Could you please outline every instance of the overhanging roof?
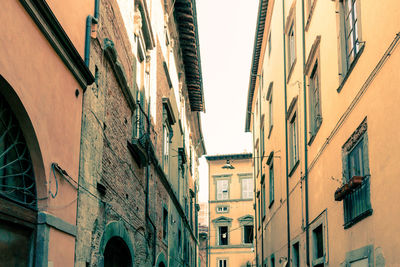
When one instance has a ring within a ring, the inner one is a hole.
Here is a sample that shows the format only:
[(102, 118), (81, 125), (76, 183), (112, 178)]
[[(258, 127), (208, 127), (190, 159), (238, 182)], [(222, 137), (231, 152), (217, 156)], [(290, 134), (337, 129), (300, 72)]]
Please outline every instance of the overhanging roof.
[(248, 93), (247, 102), (246, 116), (246, 120), (245, 131), (249, 133), (250, 127), (250, 123), (252, 106), (253, 100), (256, 81), (258, 68), (259, 66), (259, 62), (264, 34), (265, 25), (267, 9), (269, 0), (260, 0), (259, 7), (259, 12), (257, 20), (257, 24), (255, 36), (253, 53), (252, 60), (252, 64), (250, 73), (250, 77)]
[(181, 47), (185, 71), (186, 81), (187, 84), (191, 111), (205, 111), (203, 88), (201, 64), (200, 52), (197, 22), (196, 5), (195, 0), (176, 0), (174, 12), (178, 27), (180, 45)]

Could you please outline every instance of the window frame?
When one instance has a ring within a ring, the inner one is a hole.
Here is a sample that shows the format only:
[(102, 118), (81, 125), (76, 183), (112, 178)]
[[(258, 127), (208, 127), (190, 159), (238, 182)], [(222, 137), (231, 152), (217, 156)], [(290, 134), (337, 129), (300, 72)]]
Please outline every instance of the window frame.
[[(325, 209), (322, 213), (317, 216), (310, 224), (310, 232), (311, 234), (310, 239), (311, 237), (310, 243), (311, 247), (310, 252), (311, 266), (319, 266), (327, 264), (329, 261), (329, 250), (328, 233), (327, 214), (327, 210)], [(323, 241), (322, 239), (323, 249), (323, 256), (318, 258), (314, 258), (316, 257), (315, 251), (316, 249), (314, 237), (314, 230), (321, 226), (322, 228), (322, 235)]]
[[(225, 246), (229, 245), (229, 226), (227, 225), (221, 225), (217, 227), (218, 231), (218, 246)], [(226, 238), (223, 239), (226, 239), (226, 244), (221, 244), (222, 241), (221, 236), (222, 235), (224, 234), (220, 232), (222, 227), (226, 228)]]
[[(215, 175), (213, 176), (213, 180), (215, 191), (215, 200), (220, 201), (229, 201), (230, 197), (230, 187), (232, 174), (226, 175)], [(218, 182), (222, 180), (227, 180), (227, 198), (224, 198), (224, 197), (221, 199), (218, 198)]]
[[(226, 258), (218, 258), (216, 259), (217, 265), (215, 266), (220, 267), (229, 267), (229, 262), (228, 260), (230, 259)], [(221, 261), (225, 261), (225, 266), (221, 265), (223, 266), (220, 265)]]
[(168, 219), (169, 217), (167, 205), (163, 204), (163, 215), (162, 226), (163, 224), (162, 231), (162, 238), (163, 242), (168, 243)]
[(286, 19), (285, 30), (285, 36), (287, 43), (285, 48), (287, 53), (286, 57), (287, 69), (287, 83), (289, 83), (289, 81), (292, 75), (294, 67), (296, 64), (297, 59), (296, 42), (296, 14), (295, 10), (296, 6), (296, 1), (293, 1), (292, 5), (289, 11), (289, 13)]
[(270, 82), (267, 93), (266, 99), (268, 102), (268, 138), (269, 140), (273, 127), (273, 82)]
[(339, 86), (337, 89), (338, 94), (343, 87), (348, 78), (355, 66), (365, 47), (365, 42), (362, 37), (362, 26), (361, 1), (357, 0), (354, 1), (355, 5), (355, 9), (357, 14), (357, 27), (356, 25), (358, 41), (357, 43), (355, 40), (352, 43), (358, 48), (354, 55), (354, 57), (349, 64), (348, 55), (347, 33), (346, 18), (346, 10), (345, 6), (348, 0), (339, 0), (337, 3), (337, 9), (339, 14), (337, 24), (337, 30), (339, 50), (339, 61)]
[(294, 108), (295, 102), (297, 102), (297, 98), (292, 101), (291, 107), (292, 106), (293, 106), (291, 111), (287, 113), (289, 114), (287, 122), (289, 127), (288, 128), (289, 132), (288, 136), (289, 140), (288, 139), (289, 147), (289, 177), (293, 174), (299, 164), (299, 130), (298, 123), (297, 108)]
[(269, 208), (271, 208), (274, 202), (275, 196), (275, 185), (274, 168), (274, 163), (273, 159), (272, 159), (269, 165)]
[[(360, 163), (362, 167), (362, 172), (357, 174), (364, 177), (361, 186), (357, 188), (344, 197), (343, 202), (344, 224), (345, 229), (349, 228), (360, 221), (369, 216), (372, 215), (373, 210), (372, 209), (370, 193), (370, 180), (369, 157), (367, 125), (367, 118), (365, 118), (342, 147), (342, 152), (343, 184), (348, 183), (352, 176), (350, 161), (351, 156), (356, 149), (360, 149), (362, 158)], [(358, 205), (353, 204), (356, 200)]]

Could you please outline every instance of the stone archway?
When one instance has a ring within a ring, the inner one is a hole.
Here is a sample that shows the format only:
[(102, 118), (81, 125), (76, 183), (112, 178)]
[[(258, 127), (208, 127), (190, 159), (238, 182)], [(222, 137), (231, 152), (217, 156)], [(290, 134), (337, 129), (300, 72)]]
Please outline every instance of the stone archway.
[(100, 246), (100, 254), (103, 259), (103, 266), (106, 267), (134, 267), (134, 252), (131, 239), (129, 234), (123, 222), (121, 221), (113, 221), (108, 223), (103, 234)]
[(107, 243), (105, 248), (104, 255), (104, 267), (129, 267), (133, 266), (132, 264), (132, 260), (130, 252), (128, 247), (122, 238), (118, 237), (112, 237)]
[(156, 261), (155, 267), (167, 267), (167, 262), (165, 256), (163, 252), (159, 253), (159, 254)]

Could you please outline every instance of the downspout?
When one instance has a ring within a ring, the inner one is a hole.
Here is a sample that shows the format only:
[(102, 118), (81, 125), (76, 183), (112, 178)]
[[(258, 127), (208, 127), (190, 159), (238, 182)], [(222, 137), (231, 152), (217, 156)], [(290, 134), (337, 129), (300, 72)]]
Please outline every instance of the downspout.
[[(263, 217), (261, 217), (261, 252), (262, 260), (261, 265), (265, 264), (264, 263), (264, 247), (263, 228), (264, 230), (263, 223)], [(259, 101), (259, 109), (260, 125), (261, 123), (261, 98), (261, 94), (262, 80), (261, 82), (262, 77), (261, 75), (257, 75), (259, 79), (259, 87), (258, 91), (259, 91), (258, 95)], [(260, 153), (261, 149), (261, 138), (265, 139), (263, 138), (265, 137), (261, 137), (261, 124), (260, 126), (260, 142), (259, 140), (260, 146), (258, 151), (258, 153), (259, 151), (257, 160), (259, 160)], [(261, 159), (261, 164), (259, 165), (260, 173), (260, 179), (262, 179), (263, 174), (262, 169), (263, 171), (262, 165), (262, 161)], [(264, 212), (264, 208), (266, 211), (265, 204), (265, 196), (264, 198), (264, 202), (261, 206), (263, 215), (265, 216)], [(263, 200), (263, 199), (260, 193), (261, 201)], [(265, 179), (264, 182), (265, 184)], [(262, 189), (261, 192), (262, 194)]]
[[(156, 242), (157, 236), (156, 227), (150, 216), (149, 209), (149, 195), (150, 165), (150, 155), (151, 153), (150, 148), (150, 144), (147, 144), (147, 157), (148, 159), (146, 169), (146, 203), (145, 201), (146, 206), (145, 208), (146, 214), (146, 218), (150, 223), (152, 225), (153, 231), (153, 252), (154, 250), (153, 257), (153, 261), (152, 265), (154, 266), (156, 262)], [(147, 125), (147, 127), (146, 132), (147, 130), (148, 139), (150, 139), (150, 121), (149, 117), (150, 111), (150, 105), (148, 105), (148, 112), (146, 115)]]
[(98, 24), (99, 16), (99, 8), (100, 0), (95, 0), (94, 16), (90, 15), (87, 16), (86, 23), (85, 43), (84, 60), (87, 67), (89, 67), (90, 59), (90, 44), (91, 34), (92, 32), (96, 33), (96, 28), (92, 29), (93, 24), (97, 25)]
[[(257, 185), (256, 174), (255, 165), (253, 161), (253, 177), (254, 183), (253, 181), (254, 195), (254, 207), (253, 205), (255, 212), (255, 232), (254, 230), (255, 235), (256, 247), (255, 251), (256, 259), (256, 266), (258, 267), (258, 263), (257, 250), (258, 248), (257, 243), (258, 227), (257, 223), (258, 225), (257, 206)], [(251, 117), (253, 118), (253, 135), (252, 133), (253, 139), (253, 158), (255, 161), (254, 150), (255, 152), (254, 145), (254, 133), (255, 135), (254, 128), (254, 113), (251, 113)]]
[(310, 266), (310, 252), (309, 231), (309, 215), (308, 192), (308, 158), (307, 135), (307, 115), (306, 86), (305, 63), (306, 65), (305, 52), (305, 19), (304, 4), (304, 0), (302, 0), (302, 37), (303, 47), (302, 51), (303, 61), (303, 83), (304, 117), (304, 169), (305, 191), (305, 213), (306, 241), (306, 262), (307, 266)]
[(284, 109), (285, 119), (285, 149), (286, 179), (286, 185), (287, 207), (287, 253), (288, 265), (286, 266), (290, 267), (291, 263), (290, 258), (290, 240), (291, 242), (290, 233), (290, 220), (289, 191), (288, 160), (288, 145), (287, 138), (288, 140), (287, 127), (287, 83), (286, 74), (287, 76), (286, 70), (287, 66), (286, 65), (286, 42), (285, 27), (286, 29), (285, 22), (285, 1), (282, 0), (283, 20), (283, 39), (284, 71), (284, 103), (285, 111)]

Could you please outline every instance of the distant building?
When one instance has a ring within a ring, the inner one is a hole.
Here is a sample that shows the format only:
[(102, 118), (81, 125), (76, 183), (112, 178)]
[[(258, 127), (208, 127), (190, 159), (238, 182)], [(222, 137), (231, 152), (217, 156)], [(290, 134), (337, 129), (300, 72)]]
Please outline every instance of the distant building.
[(297, 1), (276, 1), (260, 0), (248, 93), (245, 130), (253, 132), (254, 158), (256, 185), (256, 236), (257, 266), (327, 266), (400, 266), (400, 236), (397, 222), (399, 210), (395, 203), (400, 201), (398, 192), (400, 169), (398, 162), (400, 158), (399, 124), (400, 44), (400, 2), (395, 0), (379, 1), (346, 0), (326, 1), (317, 0)]
[(209, 214), (208, 203), (206, 202), (201, 202), (200, 204), (199, 202), (200, 209), (198, 213), (198, 216), (199, 226), (204, 226), (208, 227), (209, 222), (208, 218)]
[(209, 169), (209, 236), (208, 241), (209, 253), (208, 257), (209, 267), (228, 267), (232, 266), (245, 267), (250, 266), (254, 259), (253, 241), (254, 221), (253, 197), (254, 193), (253, 182), (252, 159), (252, 154), (246, 153), (242, 154), (238, 154), (207, 156), (207, 160)]

